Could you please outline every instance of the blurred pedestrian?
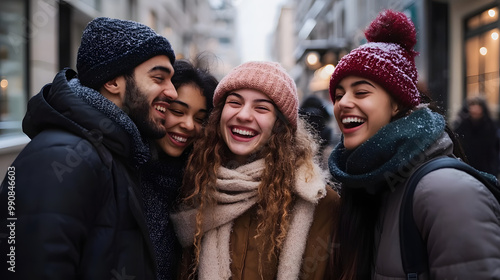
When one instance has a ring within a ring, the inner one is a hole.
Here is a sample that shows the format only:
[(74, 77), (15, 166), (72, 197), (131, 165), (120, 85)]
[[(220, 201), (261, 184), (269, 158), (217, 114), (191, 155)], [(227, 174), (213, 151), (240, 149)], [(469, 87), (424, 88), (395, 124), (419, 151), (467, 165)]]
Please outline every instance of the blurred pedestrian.
[[(15, 218), (15, 245), (5, 238), (10, 235), (5, 224), (0, 228), (1, 274), (0, 279), (81, 279), (98, 280), (121, 279), (156, 279), (154, 254), (144, 216), (139, 188), (138, 168), (150, 159), (150, 149), (145, 138), (162, 138), (165, 134), (165, 112), (177, 95), (171, 80), (175, 55), (168, 40), (143, 24), (131, 21), (100, 17), (89, 22), (83, 33), (77, 57), (77, 73), (69, 68), (58, 73), (53, 82), (43, 87), (39, 94), (30, 99), (22, 129), (31, 139), (9, 168), (16, 176), (4, 178), (0, 195), (2, 209), (0, 216), (3, 224), (7, 221), (7, 200), (15, 202), (11, 218)], [(9, 247), (15, 252), (14, 273), (7, 269), (5, 258)]]
[(299, 109), (299, 113), (309, 124), (313, 129), (319, 140), (320, 146), (319, 145), (318, 155), (320, 159), (320, 163), (323, 168), (327, 170), (327, 160), (333, 148), (337, 143), (339, 139), (336, 139), (336, 134), (334, 130), (330, 125), (332, 117), (330, 113), (327, 109), (322, 99), (314, 95), (310, 95), (304, 99)]
[(478, 96), (467, 99), (461, 114), (455, 127), (455, 132), (457, 133), (469, 164), (477, 169), (497, 176), (499, 172), (499, 152), (500, 145), (498, 135), (498, 129), (490, 114), (486, 100)]
[(338, 195), (326, 185), (326, 175), (314, 160), (317, 146), (298, 115), (298, 98), (294, 81), (278, 63), (268, 62), (247, 62), (235, 68), (221, 80), (214, 93), (214, 108), (201, 139), (195, 142), (193, 152), (189, 160), (184, 178), (183, 187), (187, 195), (184, 206), (179, 213), (172, 215), (178, 237), (185, 248), (182, 279), (189, 278), (214, 280), (219, 279), (323, 279), (330, 254), (329, 242), (336, 219)]
[[(330, 172), (341, 184), (341, 215), (338, 226), (338, 235), (334, 240), (337, 250), (331, 268), (333, 279), (402, 279), (447, 279), (500, 279), (500, 205), (492, 193), (479, 181), (467, 172), (452, 168), (444, 168), (428, 173), (417, 183), (412, 202), (413, 215), (418, 233), (425, 244), (422, 249), (427, 260), (423, 260), (424, 270), (420, 275), (406, 275), (403, 266), (400, 242), (400, 209), (405, 192), (407, 179), (417, 168), (429, 160), (441, 157), (460, 157), (453, 148), (459, 144), (446, 124), (444, 117), (430, 108), (426, 98), (420, 94), (417, 88), (417, 72), (415, 61), (416, 30), (410, 19), (402, 12), (387, 10), (380, 13), (365, 32), (368, 43), (360, 46), (342, 58), (335, 69), (330, 82), (330, 92), (337, 122), (343, 134), (342, 142), (334, 148), (329, 161)], [(486, 176), (487, 180), (496, 181), (493, 176)]]
[(203, 57), (199, 57), (192, 63), (187, 60), (176, 60), (173, 66), (175, 71), (172, 80), (178, 94), (178, 98), (172, 101), (165, 113), (165, 126), (167, 133), (163, 138), (157, 140), (152, 150), (152, 159), (141, 167), (141, 189), (145, 206), (144, 211), (152, 242), (156, 255), (158, 280), (168, 280), (176, 278), (181, 252), (174, 229), (169, 217), (178, 202), (184, 169), (188, 157), (192, 149), (192, 144), (199, 136), (212, 108), (213, 94), (218, 82), (216, 78), (209, 73), (208, 69), (200, 68)]

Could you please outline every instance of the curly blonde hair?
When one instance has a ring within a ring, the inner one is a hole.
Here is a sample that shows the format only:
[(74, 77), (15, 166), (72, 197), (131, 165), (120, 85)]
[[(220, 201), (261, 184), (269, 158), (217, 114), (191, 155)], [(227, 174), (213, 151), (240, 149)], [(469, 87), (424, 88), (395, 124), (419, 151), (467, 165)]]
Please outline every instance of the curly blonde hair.
[[(277, 109), (278, 117), (267, 145), (252, 157), (256, 160), (264, 157), (266, 167), (263, 172), (261, 181), (258, 187), (257, 214), (258, 220), (257, 233), (255, 237), (262, 241), (258, 244), (258, 248), (261, 253), (259, 261), (260, 269), (264, 255), (268, 261), (278, 256), (288, 231), (290, 219), (290, 211), (295, 199), (293, 191), (295, 182), (296, 172), (299, 166), (305, 165), (312, 177), (313, 164), (318, 145), (305, 121), (299, 118), (297, 129), (292, 126)], [(232, 160), (231, 154), (222, 137), (219, 124), (225, 100), (215, 106), (204, 130), (204, 136), (198, 139), (195, 143), (185, 171), (182, 190), (185, 197), (184, 201), (187, 205), (198, 208), (194, 241), (194, 251), (195, 257), (193, 270), (191, 276), (197, 270), (201, 248), (201, 241), (203, 236), (202, 225), (202, 214), (205, 208), (216, 203), (214, 197), (217, 171), (222, 165), (229, 168), (236, 167), (236, 161)]]

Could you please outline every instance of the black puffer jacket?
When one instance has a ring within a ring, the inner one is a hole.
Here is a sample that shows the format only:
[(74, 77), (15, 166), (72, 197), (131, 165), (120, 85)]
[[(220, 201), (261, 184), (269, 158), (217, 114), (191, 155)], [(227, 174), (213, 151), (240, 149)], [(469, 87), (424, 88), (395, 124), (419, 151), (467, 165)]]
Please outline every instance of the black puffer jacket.
[(458, 135), (460, 141), (468, 160), (469, 164), (478, 170), (492, 174), (496, 176), (499, 170), (499, 139), (497, 135), (497, 128), (492, 120), (484, 117), (479, 120), (473, 120), (469, 117), (462, 120), (455, 131)]
[[(138, 177), (137, 168), (148, 159), (149, 151), (132, 121), (117, 107), (98, 93), (80, 85), (77, 79), (70, 81), (77, 74), (71, 70), (63, 70), (55, 78), (53, 83), (46, 86), (29, 101), (27, 113), (23, 122), (23, 130), (32, 140), (19, 155), (12, 165), (15, 171), (15, 211), (9, 216), (7, 205), (9, 199), (9, 177), (4, 178), (0, 195), (0, 220), (3, 224), (0, 228), (0, 279), (87, 279), (92, 280), (107, 279), (155, 279), (155, 267), (153, 253), (141, 205), (142, 201), (138, 187)], [(13, 232), (4, 223), (15, 223), (14, 244), (9, 244), (7, 238)], [(6, 263), (7, 252), (11, 250), (14, 245), (15, 263)], [(15, 273), (7, 270), (15, 264)], [(8, 216), (17, 220), (7, 220)]]

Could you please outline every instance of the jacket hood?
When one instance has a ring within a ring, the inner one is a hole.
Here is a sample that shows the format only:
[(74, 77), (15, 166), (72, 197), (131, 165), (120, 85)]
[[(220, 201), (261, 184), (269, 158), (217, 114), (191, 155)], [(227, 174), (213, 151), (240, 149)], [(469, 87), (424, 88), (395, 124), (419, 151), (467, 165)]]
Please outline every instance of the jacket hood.
[[(23, 120), (23, 132), (32, 139), (45, 129), (62, 129), (87, 139), (92, 142), (99, 141), (112, 152), (126, 158), (133, 158), (132, 162), (136, 167), (147, 161), (150, 156), (148, 145), (144, 142), (132, 120), (119, 108), (95, 90), (81, 86), (76, 76), (76, 72), (70, 69), (65, 69), (56, 75), (53, 82), (44, 86), (39, 93), (29, 100), (26, 114)], [(88, 95), (84, 99), (83, 94)], [(93, 104), (98, 103), (100, 107)]]

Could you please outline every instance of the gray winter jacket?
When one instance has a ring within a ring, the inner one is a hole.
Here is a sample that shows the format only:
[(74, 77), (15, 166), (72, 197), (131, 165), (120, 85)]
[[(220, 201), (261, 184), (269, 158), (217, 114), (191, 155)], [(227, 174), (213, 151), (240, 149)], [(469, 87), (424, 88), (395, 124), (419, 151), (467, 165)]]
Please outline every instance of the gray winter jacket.
[[(415, 221), (427, 245), (430, 275), (425, 275), (419, 279), (479, 280), (484, 279), (500, 279), (500, 205), (492, 194), (488, 191), (484, 185), (467, 173), (454, 169), (448, 168), (434, 171), (423, 177), (415, 189), (413, 208)], [(376, 250), (375, 256), (374, 279), (406, 279), (403, 270), (400, 251), (399, 228), (399, 211), (404, 191), (404, 186), (394, 188), (392, 192), (386, 193), (375, 238)], [(452, 143), (447, 135), (443, 135), (442, 139), (425, 153), (431, 157), (439, 155), (451, 155)]]

